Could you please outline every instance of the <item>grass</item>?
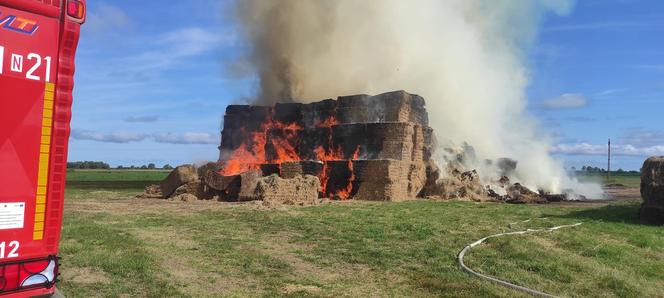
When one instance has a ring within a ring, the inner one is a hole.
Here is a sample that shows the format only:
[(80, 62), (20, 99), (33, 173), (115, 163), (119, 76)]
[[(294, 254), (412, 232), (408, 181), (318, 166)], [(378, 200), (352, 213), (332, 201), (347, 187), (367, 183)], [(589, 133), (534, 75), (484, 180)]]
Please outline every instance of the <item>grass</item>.
[(592, 182), (602, 184), (604, 185), (609, 184), (621, 184), (631, 188), (640, 188), (640, 174), (633, 174), (629, 173), (619, 174), (612, 173), (611, 178), (607, 178), (606, 174), (602, 173), (588, 173), (586, 174), (578, 175), (579, 180), (585, 182)]
[(109, 191), (124, 193), (124, 194), (141, 192), (145, 186), (162, 181), (169, 173), (169, 171), (159, 170), (71, 170), (67, 172), (67, 190), (72, 194), (80, 193), (82, 190)]
[[(466, 255), (466, 263), (476, 270), (556, 295), (602, 297), (660, 297), (664, 282), (664, 228), (637, 224), (637, 201), (598, 205), (513, 205), (490, 203), (415, 201), (396, 203), (357, 202), (275, 210), (263, 210), (247, 205), (237, 205), (214, 202), (173, 202), (127, 198), (126, 187), (121, 192), (96, 189), (90, 185), (77, 189), (70, 183), (61, 244), (63, 261), (61, 290), (69, 297), (105, 296), (185, 297), (216, 296), (246, 297), (301, 296), (400, 296), (435, 297), (518, 296), (522, 295), (473, 277), (459, 269), (455, 257), (462, 247), (484, 236), (507, 230), (507, 224), (532, 218), (536, 220), (517, 224), (515, 230), (583, 222), (581, 227), (549, 233), (495, 238)], [(94, 180), (108, 188), (110, 176), (94, 172)], [(86, 180), (85, 175), (77, 174), (80, 182)], [(116, 180), (121, 186), (128, 181)]]

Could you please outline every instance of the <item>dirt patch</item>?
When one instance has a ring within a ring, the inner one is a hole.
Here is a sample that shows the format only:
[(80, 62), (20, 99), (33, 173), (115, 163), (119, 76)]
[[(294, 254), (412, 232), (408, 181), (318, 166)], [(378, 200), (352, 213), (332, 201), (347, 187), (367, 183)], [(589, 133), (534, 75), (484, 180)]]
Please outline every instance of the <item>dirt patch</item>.
[(191, 202), (174, 201), (168, 200), (138, 199), (116, 193), (112, 193), (109, 197), (87, 200), (65, 200), (65, 207), (67, 211), (90, 213), (101, 213), (105, 212), (115, 214), (153, 214), (157, 213), (180, 214), (184, 215), (188, 214), (192, 214), (203, 211), (212, 211), (230, 208), (242, 208), (247, 204), (240, 203), (211, 201), (199, 200)]
[(603, 188), (605, 196), (605, 199), (618, 200), (641, 200), (641, 195), (639, 188), (632, 188), (626, 187), (622, 185), (611, 185)]
[(107, 273), (100, 269), (91, 267), (72, 267), (68, 266), (62, 270), (61, 269), (62, 280), (71, 282), (75, 283), (88, 284), (109, 284), (111, 280)]
[(121, 194), (121, 193), (110, 191), (103, 191), (99, 190), (101, 191), (93, 191), (88, 193), (86, 197), (89, 198), (102, 198), (111, 200), (116, 199), (121, 199), (126, 197)]
[(171, 200), (175, 201), (192, 202), (198, 200), (198, 197), (189, 193), (185, 193), (177, 195), (176, 195), (168, 199)]
[(301, 293), (318, 294), (321, 290), (319, 287), (310, 285), (304, 285), (288, 284), (283, 287), (282, 288), (282, 293), (289, 295), (297, 293)]
[(298, 251), (310, 251), (316, 247), (313, 245), (304, 245), (292, 243), (288, 239), (293, 236), (285, 233), (281, 233), (263, 240), (259, 248), (260, 252), (279, 259), (288, 263), (293, 269), (293, 277), (296, 279), (310, 279), (314, 277), (323, 282), (329, 282), (344, 277), (336, 270), (326, 269), (305, 261), (295, 253)]
[(172, 245), (179, 249), (187, 250), (196, 248), (198, 246), (197, 242), (188, 238), (184, 235), (171, 228), (146, 228), (142, 229), (133, 229), (128, 232), (134, 235), (139, 239), (153, 243), (157, 243), (161, 245)]
[[(286, 233), (279, 233), (271, 237), (262, 239), (259, 246), (255, 247), (259, 253), (268, 255), (288, 263), (292, 270), (289, 275), (289, 279), (298, 281), (298, 283), (288, 283), (282, 286), (280, 290), (284, 294), (320, 295), (323, 290), (332, 296), (361, 297), (389, 297), (380, 285), (385, 282), (396, 284), (404, 282), (403, 276), (394, 273), (382, 272), (380, 278), (368, 265), (360, 264), (336, 263), (332, 266), (323, 266), (304, 260), (300, 255), (307, 255), (316, 248), (316, 244), (306, 244), (295, 243), (289, 240), (296, 236)], [(325, 289), (315, 285), (324, 284)]]
[(173, 285), (177, 286), (180, 290), (195, 297), (207, 296), (213, 293), (220, 295), (224, 295), (241, 293), (245, 296), (251, 293), (246, 292), (250, 284), (257, 284), (254, 281), (226, 276), (205, 269), (204, 263), (215, 262), (211, 260), (201, 260), (197, 252), (199, 245), (196, 241), (186, 236), (187, 234), (172, 228), (146, 228), (142, 229), (133, 229), (129, 232), (146, 243), (145, 248), (153, 255), (158, 257), (158, 265), (164, 272), (163, 279), (174, 280)]

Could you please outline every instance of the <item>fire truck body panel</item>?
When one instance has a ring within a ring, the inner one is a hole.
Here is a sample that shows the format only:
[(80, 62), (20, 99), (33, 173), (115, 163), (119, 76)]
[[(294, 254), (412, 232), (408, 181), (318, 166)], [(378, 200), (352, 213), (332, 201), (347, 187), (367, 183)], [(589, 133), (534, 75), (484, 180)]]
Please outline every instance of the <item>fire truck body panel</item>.
[(25, 296), (53, 293), (57, 273), (57, 254), (61, 228), (68, 142), (71, 111), (74, 65), (74, 57), (81, 25), (84, 18), (85, 2), (72, 0), (0, 0), (0, 118), (3, 124), (0, 128), (0, 238), (0, 295)]

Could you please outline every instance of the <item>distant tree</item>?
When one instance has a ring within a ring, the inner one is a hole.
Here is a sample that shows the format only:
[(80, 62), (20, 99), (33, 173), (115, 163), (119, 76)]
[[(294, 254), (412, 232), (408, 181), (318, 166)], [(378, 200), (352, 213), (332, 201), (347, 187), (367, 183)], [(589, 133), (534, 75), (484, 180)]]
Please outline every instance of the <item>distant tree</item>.
[(174, 168), (169, 164), (167, 164), (163, 166), (163, 169), (170, 170)]
[(620, 168), (615, 172), (620, 173), (621, 173), (621, 174), (625, 172), (622, 168)]
[(77, 161), (75, 162), (68, 162), (67, 164), (67, 168), (70, 169), (110, 169), (110, 165), (104, 162), (98, 161)]
[(582, 166), (581, 170), (584, 171), (588, 170), (587, 169), (587, 166)]
[(134, 169), (137, 167), (133, 165), (132, 166), (131, 164), (130, 169)]
[(143, 165), (139, 168), (142, 169), (147, 169), (149, 168), (145, 165)]
[(575, 172), (576, 171), (577, 171), (576, 167), (574, 165), (573, 167), (572, 165), (571, 170)]
[(157, 166), (153, 163), (149, 163), (147, 166), (148, 169), (155, 169), (156, 167)]
[(123, 169), (125, 168), (121, 165), (119, 165), (118, 164), (117, 169)]

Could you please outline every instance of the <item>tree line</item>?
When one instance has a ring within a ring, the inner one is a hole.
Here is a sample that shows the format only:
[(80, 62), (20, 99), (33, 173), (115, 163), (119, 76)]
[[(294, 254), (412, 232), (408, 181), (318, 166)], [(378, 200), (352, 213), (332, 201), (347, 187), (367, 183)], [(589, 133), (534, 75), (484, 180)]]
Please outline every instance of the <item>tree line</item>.
[[(67, 162), (67, 169), (111, 169), (111, 166), (107, 163), (100, 161), (76, 161), (74, 162)], [(116, 169), (158, 169), (154, 163), (149, 163), (149, 164), (137, 166), (133, 165), (129, 166), (125, 166), (121, 165), (117, 166)], [(165, 169), (169, 170), (174, 168), (170, 164), (166, 164), (160, 169)]]
[[(139, 166), (133, 166), (135, 165), (128, 166), (124, 166), (120, 165), (116, 168), (119, 169), (158, 169), (154, 163), (148, 163), (150, 164)], [(167, 164), (160, 168), (162, 169), (166, 169), (168, 170), (173, 169), (173, 166), (169, 165), (171, 164)]]
[[(579, 172), (575, 167), (572, 167), (572, 170), (577, 172), (584, 173), (607, 173), (607, 170), (604, 168), (595, 167), (591, 166), (582, 166), (582, 167)], [(619, 170), (612, 170), (611, 173), (614, 174), (639, 174), (639, 171), (633, 170), (629, 171), (621, 169), (617, 169)]]

